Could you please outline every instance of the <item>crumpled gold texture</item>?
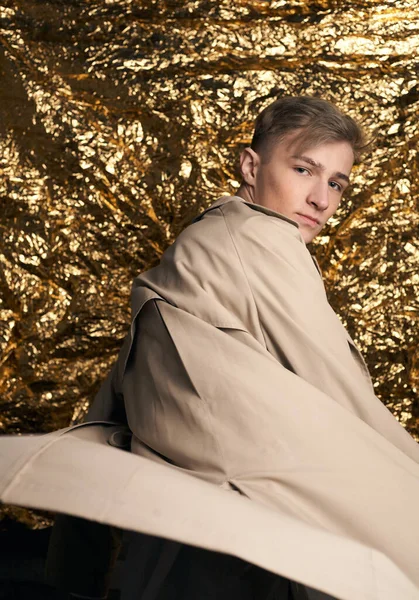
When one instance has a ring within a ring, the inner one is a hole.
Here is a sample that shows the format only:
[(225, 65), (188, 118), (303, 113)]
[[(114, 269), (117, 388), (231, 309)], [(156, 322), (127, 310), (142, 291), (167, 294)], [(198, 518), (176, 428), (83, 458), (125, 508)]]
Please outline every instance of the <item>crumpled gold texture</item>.
[(413, 435), (419, 438), (419, 354), (417, 345), (419, 304), (418, 122), (419, 106), (419, 7), (416, 0), (348, 1), (165, 0), (8, 0), (0, 7), (0, 181), (1, 203), (0, 269), (1, 433), (46, 432), (80, 420), (116, 356), (129, 322), (129, 293), (133, 276), (157, 263), (162, 252), (197, 213), (221, 195), (238, 189), (237, 161), (241, 149), (250, 142), (254, 119), (260, 110), (278, 96), (303, 94), (323, 96), (363, 123), (374, 144), (353, 174), (353, 185), (337, 214), (313, 246), (323, 270), (330, 300), (366, 357), (378, 396)]

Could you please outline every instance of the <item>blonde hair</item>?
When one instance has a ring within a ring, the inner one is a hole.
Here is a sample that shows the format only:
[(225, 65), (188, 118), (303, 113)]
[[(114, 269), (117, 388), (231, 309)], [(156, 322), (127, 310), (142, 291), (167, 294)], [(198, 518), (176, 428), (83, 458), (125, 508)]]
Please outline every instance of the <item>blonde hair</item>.
[(261, 156), (263, 162), (268, 162), (272, 148), (276, 144), (280, 142), (291, 133), (295, 132), (293, 143), (299, 151), (304, 151), (311, 147), (330, 142), (345, 141), (349, 143), (353, 150), (355, 162), (359, 162), (360, 156), (369, 144), (362, 128), (355, 120), (341, 112), (335, 105), (318, 97), (302, 96), (286, 97), (278, 99), (264, 109), (258, 116), (255, 123), (255, 129), (251, 144), (251, 148)]

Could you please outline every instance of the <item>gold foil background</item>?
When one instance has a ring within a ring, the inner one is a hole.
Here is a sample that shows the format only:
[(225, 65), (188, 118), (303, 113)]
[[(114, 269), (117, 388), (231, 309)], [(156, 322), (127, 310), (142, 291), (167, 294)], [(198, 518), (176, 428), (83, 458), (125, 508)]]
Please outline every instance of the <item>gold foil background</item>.
[[(250, 140), (254, 119), (260, 110), (278, 96), (292, 94), (321, 95), (362, 122), (375, 143), (353, 175), (353, 185), (334, 220), (313, 247), (323, 269), (330, 300), (366, 357), (377, 394), (407, 429), (419, 440), (419, 354), (417, 344), (419, 304), (418, 120), (419, 102), (419, 9), (417, 1), (298, 1), (64, 0), (4, 1), (0, 11), (0, 197), (0, 338), (1, 366), (0, 377), (1, 433), (47, 432), (80, 420), (116, 356), (128, 324), (130, 287), (133, 276), (155, 264), (163, 251), (201, 208), (238, 187), (237, 159), (240, 151)], [(39, 526), (39, 517), (23, 517), (21, 511), (17, 517)]]

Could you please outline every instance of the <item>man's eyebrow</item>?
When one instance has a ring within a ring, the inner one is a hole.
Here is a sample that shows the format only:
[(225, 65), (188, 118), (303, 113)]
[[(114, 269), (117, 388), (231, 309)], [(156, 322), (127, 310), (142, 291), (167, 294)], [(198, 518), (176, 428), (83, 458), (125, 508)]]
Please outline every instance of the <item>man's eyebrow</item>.
[[(319, 169), (324, 171), (325, 170), (325, 166), (318, 162), (307, 156), (301, 155), (293, 155), (291, 158), (302, 160), (315, 167)], [(334, 175), (335, 177), (340, 179), (343, 180), (349, 184), (350, 182), (349, 177), (345, 174), (341, 172), (336, 172)]]

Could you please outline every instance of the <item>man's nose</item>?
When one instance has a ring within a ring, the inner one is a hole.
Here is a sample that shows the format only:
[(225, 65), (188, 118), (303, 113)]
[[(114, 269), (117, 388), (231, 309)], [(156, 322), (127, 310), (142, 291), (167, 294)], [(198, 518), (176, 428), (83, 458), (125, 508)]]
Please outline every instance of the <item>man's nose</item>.
[(329, 204), (329, 186), (328, 182), (318, 182), (316, 186), (312, 189), (307, 199), (308, 203), (313, 206), (319, 210), (324, 210), (328, 208)]

